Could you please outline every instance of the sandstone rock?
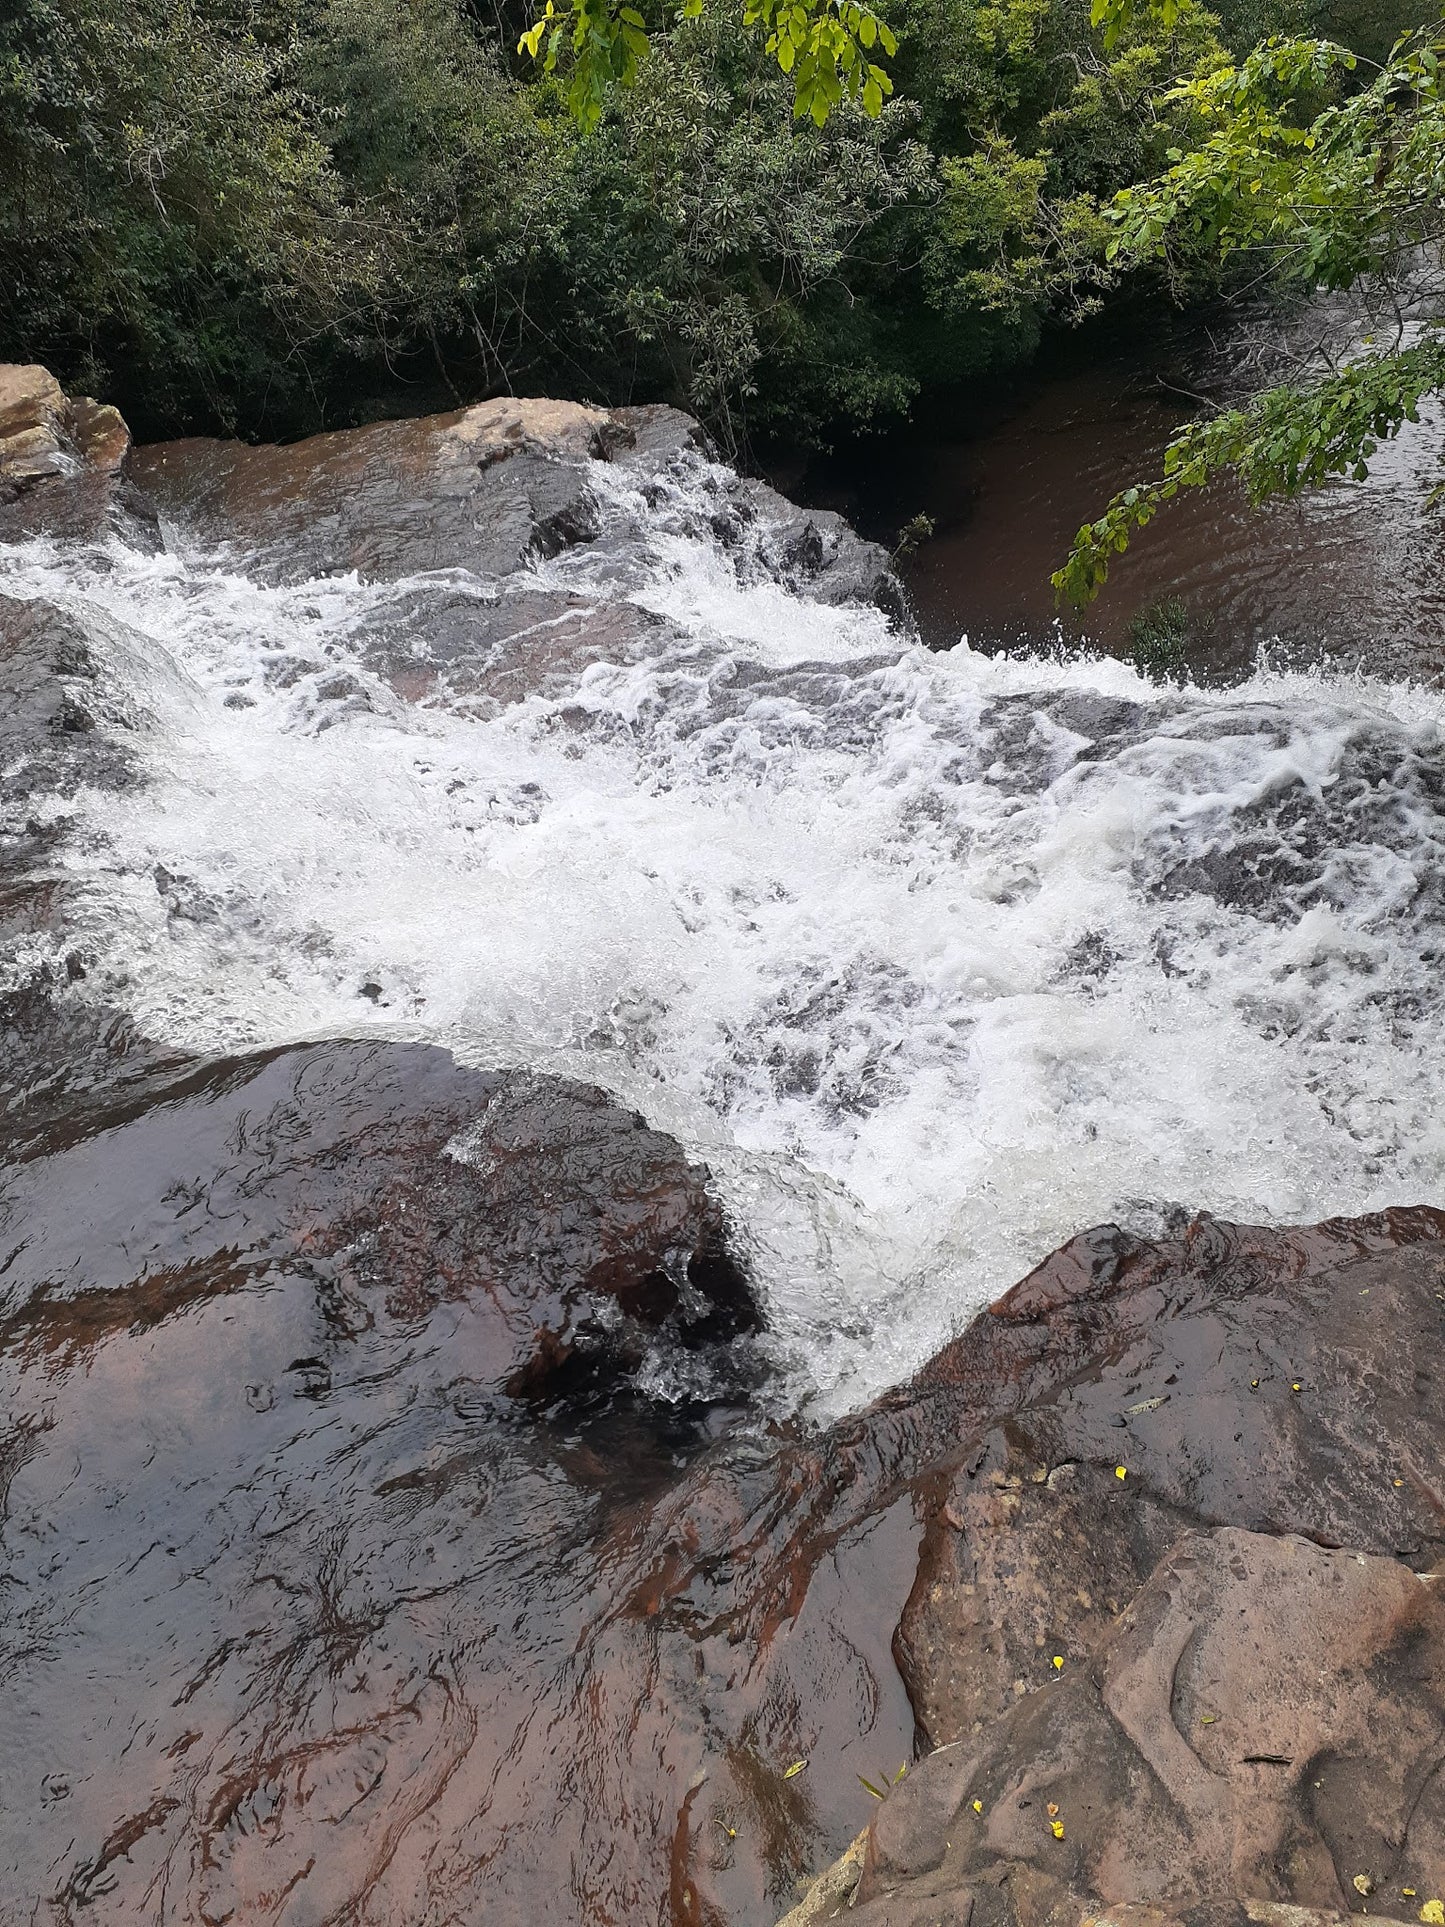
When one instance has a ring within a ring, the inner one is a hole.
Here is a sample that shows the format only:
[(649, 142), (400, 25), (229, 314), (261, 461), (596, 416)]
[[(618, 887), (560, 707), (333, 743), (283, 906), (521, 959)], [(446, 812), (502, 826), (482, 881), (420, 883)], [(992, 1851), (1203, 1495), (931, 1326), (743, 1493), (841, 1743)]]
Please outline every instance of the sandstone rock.
[(43, 599), (25, 600), (0, 594), (0, 812), (0, 835), (10, 838), (26, 833), (22, 817), (32, 799), (72, 797), (79, 787), (117, 788), (130, 780), (132, 766), (123, 744), (123, 734), (140, 720), (133, 707), (117, 691), (114, 678), (106, 675), (95, 650), (96, 629), (119, 635), (120, 626), (97, 614), (89, 629), (76, 616)]
[(123, 658), (141, 645), (122, 625), (92, 609), (85, 620), (43, 599), (0, 598), (0, 1152), (9, 1153), (90, 1103), (101, 1092), (123, 1087), (136, 1094), (151, 1071), (174, 1064), (174, 1055), (141, 1042), (127, 1018), (79, 1002), (88, 965), (86, 944), (76, 913), (85, 885), (62, 859), (79, 792), (119, 792), (139, 779), (129, 740), (146, 717), (123, 691), (107, 654)]
[(1006, 1713), (983, 1737), (943, 1747), (923, 1761), (892, 1796), (874, 1824), (855, 1918), (865, 1927), (906, 1919), (914, 1888), (969, 1899), (975, 1921), (1043, 1922), (1055, 1912), (1018, 1890), (1015, 1872), (1030, 1865), (1088, 1903), (1156, 1905), (1191, 1914), (1203, 1902), (1227, 1909), (1252, 1900), (1338, 1910), (1362, 1870), (1384, 1889), (1435, 1893), (1445, 1881), (1445, 1789), (1437, 1787), (1440, 1733), (1445, 1726), (1445, 1604), (1436, 1582), (1391, 1559), (1322, 1548), (1302, 1539), (1221, 1528), (1182, 1536), (1097, 1645), (1091, 1663)]
[(149, 534), (144, 506), (121, 481), (121, 470), (130, 445), (129, 431), (117, 410), (84, 398), (68, 399), (51, 373), (39, 365), (0, 364), (0, 542), (42, 534), (91, 538), (123, 523), (132, 539), (143, 540)]
[(47, 430), (58, 438), (63, 428), (66, 404), (60, 385), (47, 369), (37, 364), (18, 364), (0, 363), (0, 440), (6, 440), (18, 434), (38, 429)]
[(944, 1411), (998, 1411), (1002, 1386), (1014, 1411), (937, 1461), (919, 1494), (929, 1523), (896, 1647), (927, 1751), (875, 1820), (853, 1918), (865, 1927), (958, 1917), (981, 1927), (1047, 1927), (1148, 1907), (1210, 1927), (1299, 1908), (1315, 1917), (1396, 1911), (1445, 1885), (1445, 1792), (1438, 1775), (1445, 1706), (1445, 1498), (1439, 1479), (1445, 1410), (1431, 1360), (1445, 1326), (1445, 1260), (1438, 1214), (1420, 1211), (1293, 1232), (1253, 1231), (1197, 1219), (1179, 1238), (1152, 1245), (1108, 1228), (1072, 1242), (997, 1304), (919, 1377), (912, 1414), (928, 1430)]
[[(865, 1888), (849, 1912), (842, 1879), (821, 1918), (981, 1927), (1328, 1927), (1351, 1912), (1416, 1917), (1438, 1856), (1440, 1668), (1435, 1571), (1445, 1544), (1429, 1495), (1442, 1454), (1434, 1360), (1445, 1315), (1445, 1218), (1422, 1210), (1283, 1233), (1197, 1222), (1154, 1244), (1113, 1231), (1078, 1240), (973, 1326), (917, 1383), (820, 1435), (740, 1432), (680, 1472), (659, 1470), (626, 1434), (490, 1419), (519, 1354), (492, 1292), (529, 1284), (530, 1254), (575, 1250), (605, 1278), (611, 1250), (634, 1251), (626, 1209), (593, 1232), (558, 1199), (553, 1154), (526, 1089), (515, 1086), (469, 1173), (438, 1169), (437, 1124), (480, 1120), (449, 1059), (388, 1046), (331, 1048), (204, 1070), (205, 1086), (138, 1115), (96, 1115), (6, 1176), (6, 1286), (24, 1285), (0, 1350), (0, 1497), (18, 1605), (0, 1635), (21, 1746), (0, 1752), (0, 1903), (50, 1881), (60, 1913), (99, 1898), (116, 1922), (149, 1920), (158, 1879), (198, 1918), (486, 1918), (489, 1927), (640, 1919), (760, 1927), (794, 1906), (799, 1883), (874, 1821)], [(982, 1687), (930, 1659), (919, 1608), (924, 1582), (980, 1588), (962, 1635), (981, 1656)], [(933, 1747), (879, 1808), (857, 1779), (895, 1773), (917, 1730), (905, 1689), (927, 1698)], [(614, 1168), (588, 1098), (558, 1114), (587, 1174)], [(1360, 1522), (1373, 1492), (1375, 1549), (1321, 1546), (1294, 1515)], [(523, 1220), (467, 1289), (467, 1227), (505, 1227), (515, 1198)], [(1305, 1355), (1335, 1409), (1301, 1408), (1287, 1376)], [(1244, 1438), (1228, 1383), (1243, 1364), (1242, 1403), (1269, 1392)], [(1038, 1658), (1019, 1696), (1006, 1673), (1031, 1648)], [(988, 1613), (1008, 1630), (1001, 1654), (982, 1643)], [(1250, 1520), (1205, 1516), (1235, 1493)], [(1008, 1627), (1011, 1575), (1020, 1574), (1020, 1626)], [(1045, 1612), (1051, 1558), (1061, 1617)]]
[(292, 581), (355, 570), (367, 579), (386, 581), (432, 569), (462, 568), (497, 577), (518, 570), (531, 555), (551, 553), (596, 531), (596, 513), (587, 481), (586, 462), (606, 452), (607, 414), (575, 403), (501, 399), (439, 416), (322, 434), (293, 445), (256, 447), (199, 438), (135, 450), (130, 471), (161, 508), (207, 545), (225, 544), (247, 571), (270, 581)]

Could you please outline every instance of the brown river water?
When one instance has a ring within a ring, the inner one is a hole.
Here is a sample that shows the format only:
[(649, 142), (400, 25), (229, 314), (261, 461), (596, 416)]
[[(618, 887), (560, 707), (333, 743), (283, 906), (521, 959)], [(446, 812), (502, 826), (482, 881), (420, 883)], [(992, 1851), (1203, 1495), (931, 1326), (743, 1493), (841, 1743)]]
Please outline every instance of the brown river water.
[(1174, 503), (1116, 563), (1101, 598), (1088, 612), (1058, 611), (1049, 581), (1081, 524), (1096, 517), (1114, 493), (1156, 474), (1170, 430), (1197, 410), (1163, 375), (1105, 366), (1027, 387), (976, 435), (933, 440), (922, 430), (864, 445), (799, 477), (807, 498), (848, 512), (868, 535), (888, 543), (919, 512), (930, 515), (936, 530), (902, 570), (926, 641), (939, 648), (967, 637), (976, 647), (1019, 647), (1051, 640), (1127, 654), (1132, 620), (1166, 598), (1179, 598), (1187, 612), (1182, 662), (1198, 677), (1229, 680), (1249, 674), (1262, 647), (1283, 663), (1321, 662), (1436, 683), (1445, 667), (1445, 514), (1428, 499), (1445, 471), (1445, 419), (1436, 407), (1382, 451), (1367, 482), (1340, 481), (1300, 502), (1251, 509), (1241, 489), (1223, 483)]

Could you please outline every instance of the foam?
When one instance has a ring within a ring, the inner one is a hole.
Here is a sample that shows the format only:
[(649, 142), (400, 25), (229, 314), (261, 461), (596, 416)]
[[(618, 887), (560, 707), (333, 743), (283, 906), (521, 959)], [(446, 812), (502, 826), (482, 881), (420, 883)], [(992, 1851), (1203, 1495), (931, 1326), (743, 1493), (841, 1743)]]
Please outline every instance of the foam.
[[(538, 694), (492, 718), (402, 701), (365, 665), (360, 626), (397, 591), (346, 580), (263, 588), (206, 558), (29, 547), (4, 552), (0, 585), (104, 610), (144, 638), (147, 785), (91, 803), (66, 859), (82, 883), (98, 987), (164, 1040), (201, 1050), (373, 1031), (441, 1040), (471, 1061), (555, 1069), (601, 1082), (682, 1138), (711, 1167), (767, 1298), (773, 1344), (797, 1396), (822, 1413), (847, 1409), (907, 1375), (984, 1303), (1075, 1230), (1112, 1217), (1149, 1222), (1172, 1203), (1273, 1223), (1445, 1198), (1445, 1074), (1442, 701), (1418, 687), (1271, 669), (1227, 692), (1152, 686), (1120, 661), (926, 652), (891, 636), (881, 616), (804, 602), (689, 526), (686, 491), (708, 486), (703, 464), (658, 507), (611, 480), (610, 513), (644, 532), (622, 563), (590, 551), (546, 565), (536, 579), (636, 599), (677, 637), (647, 661), (592, 664), (565, 693)], [(136, 677), (136, 651), (115, 650), (115, 675)]]

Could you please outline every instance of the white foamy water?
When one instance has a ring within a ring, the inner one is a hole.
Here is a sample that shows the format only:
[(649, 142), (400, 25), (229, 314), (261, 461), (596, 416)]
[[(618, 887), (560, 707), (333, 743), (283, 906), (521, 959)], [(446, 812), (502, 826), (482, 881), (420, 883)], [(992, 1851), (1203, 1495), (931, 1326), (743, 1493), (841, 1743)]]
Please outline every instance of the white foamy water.
[(367, 631), (404, 597), (482, 592), (457, 575), (379, 589), (344, 580), (265, 588), (204, 557), (0, 552), (0, 588), (103, 608), (133, 633), (97, 639), (155, 719), (139, 738), (150, 780), (121, 798), (84, 799), (66, 861), (83, 877), (96, 984), (158, 1037), (202, 1051), (377, 1030), (444, 1042), (469, 1061), (538, 1066), (597, 1081), (638, 1106), (710, 1163), (765, 1296), (775, 1346), (821, 1412), (849, 1407), (908, 1374), (985, 1302), (1079, 1228), (1177, 1203), (1261, 1222), (1444, 1199), (1445, 757), (1439, 698), (1405, 687), (1264, 673), (1230, 692), (1155, 688), (1120, 663), (1027, 661), (907, 647), (874, 613), (819, 608), (770, 581), (742, 582), (729, 556), (601, 474), (615, 516), (650, 517), (647, 553), (626, 563), (584, 551), (529, 579), (606, 587), (665, 618), (673, 638), (646, 662), (601, 662), (501, 712), (473, 701), (406, 703), (368, 668)]

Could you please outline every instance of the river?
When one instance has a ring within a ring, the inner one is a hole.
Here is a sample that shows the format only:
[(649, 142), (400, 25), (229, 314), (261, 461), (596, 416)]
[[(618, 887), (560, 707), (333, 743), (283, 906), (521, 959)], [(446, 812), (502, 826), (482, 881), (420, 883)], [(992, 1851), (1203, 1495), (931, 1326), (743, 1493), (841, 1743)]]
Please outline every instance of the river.
[[(7, 1746), (5, 1915), (43, 1891), (57, 1920), (106, 1895), (109, 1919), (665, 1921), (678, 1903), (677, 1793), (727, 1769), (769, 1847), (735, 1876), (733, 1919), (759, 1923), (868, 1816), (855, 1779), (912, 1744), (880, 1602), (875, 1651), (840, 1644), (829, 1598), (890, 1597), (912, 1547), (911, 1513), (886, 1513), (854, 1541), (836, 1518), (804, 1561), (765, 1496), (774, 1435), (803, 1439), (905, 1381), (983, 1305), (1079, 1229), (1109, 1220), (1148, 1232), (1185, 1207), (1275, 1225), (1444, 1198), (1445, 708), (1430, 650), (1432, 553), (1417, 537), (1417, 470), (1250, 523), (1225, 497), (1150, 542), (1100, 633), (1167, 586), (1213, 619), (1200, 681), (1152, 681), (1115, 655), (1058, 647), (1040, 575), (1077, 516), (1159, 435), (1160, 409), (1090, 380), (1043, 394), (985, 443), (931, 453), (916, 495), (943, 525), (910, 570), (922, 641), (869, 607), (820, 604), (761, 564), (762, 536), (717, 533), (724, 474), (694, 450), (648, 480), (604, 462), (590, 476), (602, 533), (495, 585), (448, 567), (394, 581), (267, 581), (172, 524), (163, 550), (38, 540), (0, 551), (3, 592), (52, 599), (87, 625), (143, 781), (53, 801), (87, 988), (167, 1048), (220, 1060), (321, 1039), (444, 1046), (463, 1064), (595, 1083), (705, 1160), (763, 1314), (755, 1389), (744, 1401), (706, 1355), (660, 1345), (639, 1364), (622, 1418), (529, 1417), (467, 1377), (467, 1314), (372, 1326), (284, 1267), (218, 1297), (192, 1267), (172, 1313), (152, 1271), (144, 1314), (46, 1327), (42, 1308), (10, 1351), (7, 1557), (24, 1749)], [(43, 1276), (70, 1294), (110, 1274), (75, 1198), (110, 1200), (138, 1240), (219, 1210), (189, 1169), (212, 1139), (228, 1172), (256, 1137), (231, 1069), (161, 1113), (126, 1176), (102, 1178), (104, 1133), (9, 1183), (12, 1211), (55, 1206)], [(652, 639), (503, 700), (433, 677), (420, 699), (376, 665), (375, 636), (404, 632), (424, 665), (429, 624), (472, 600), (545, 590), (647, 615)], [(778, 1620), (735, 1546), (747, 1523), (759, 1570), (825, 1570), (801, 1615), (787, 1691), (740, 1661)], [(1278, 631), (1334, 660), (1255, 664), (1255, 644)], [(804, 1747), (836, 1769), (814, 1792), (775, 1776)], [(667, 1497), (688, 1461), (719, 1432), (711, 1486)], [(791, 1474), (798, 1494), (846, 1487), (832, 1460)], [(226, 1197), (270, 1195), (233, 1171)]]

